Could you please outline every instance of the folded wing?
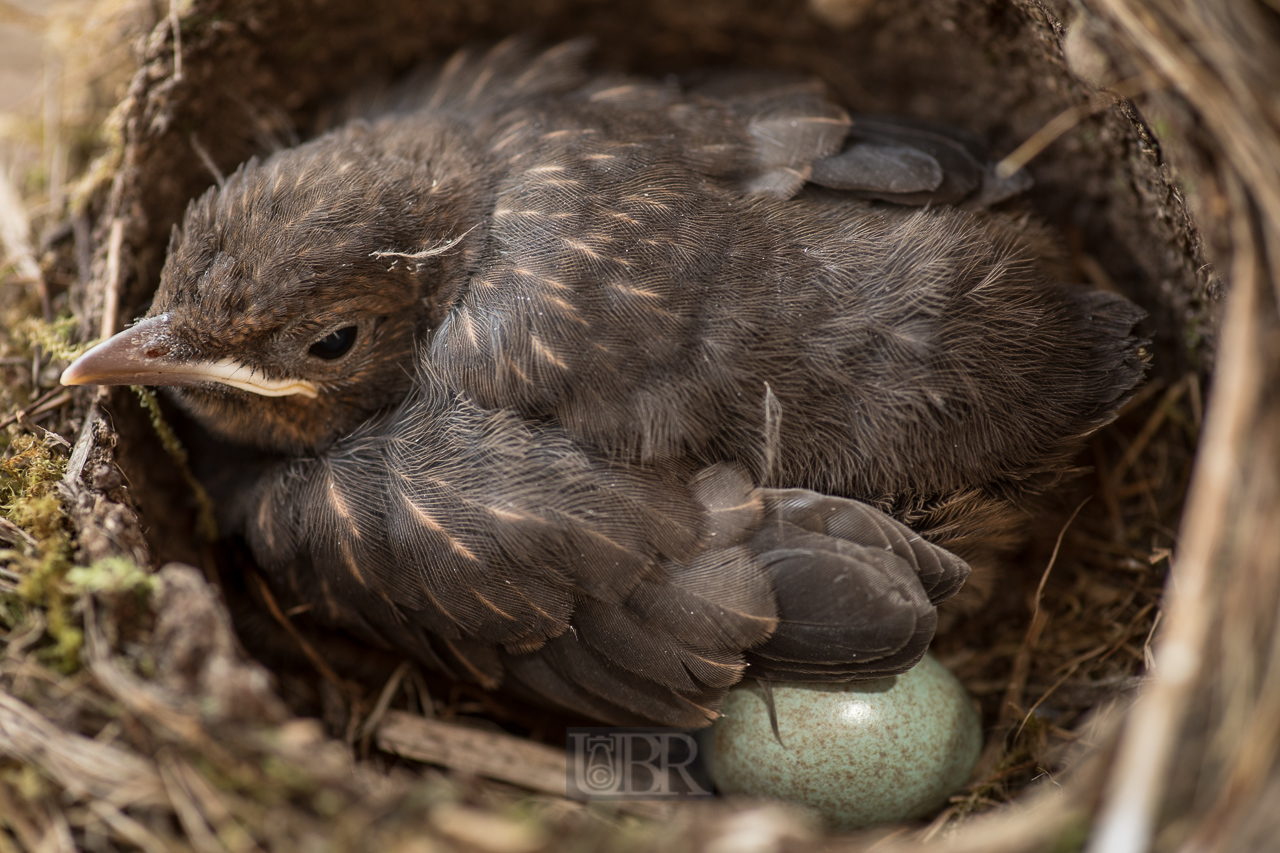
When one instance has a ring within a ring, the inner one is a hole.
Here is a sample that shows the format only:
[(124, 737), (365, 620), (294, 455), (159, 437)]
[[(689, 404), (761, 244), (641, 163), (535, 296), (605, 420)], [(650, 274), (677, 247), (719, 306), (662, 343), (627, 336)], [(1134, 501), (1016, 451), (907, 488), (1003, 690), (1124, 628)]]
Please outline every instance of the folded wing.
[(510, 413), (483, 411), (441, 391), (417, 395), (391, 417), (315, 459), (295, 460), (267, 473), (240, 509), (255, 553), (267, 573), (326, 620), (490, 688), (503, 684), (540, 700), (611, 722), (699, 726), (712, 720), (728, 688), (747, 675), (778, 680), (846, 680), (903, 671), (919, 659), (933, 634), (936, 604), (956, 589), (968, 571), (966, 565), (868, 505), (800, 490), (758, 489), (738, 467), (723, 464), (684, 473), (618, 466), (586, 453), (549, 427), (515, 423)]

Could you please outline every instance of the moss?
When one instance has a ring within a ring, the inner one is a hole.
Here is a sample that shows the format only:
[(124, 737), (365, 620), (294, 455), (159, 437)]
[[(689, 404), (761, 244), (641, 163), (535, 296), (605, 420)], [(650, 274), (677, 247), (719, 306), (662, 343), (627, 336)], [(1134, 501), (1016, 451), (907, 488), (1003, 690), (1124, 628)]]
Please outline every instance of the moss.
[(56, 554), (69, 554), (69, 538), (65, 525), (65, 518), (56, 488), (65, 470), (66, 460), (59, 445), (41, 440), (29, 434), (20, 434), (11, 440), (7, 457), (0, 462), (0, 514), (29, 533), (36, 540), (39, 550)]
[(136, 595), (142, 605), (154, 587), (154, 581), (146, 571), (128, 559), (116, 557), (98, 561), (89, 566), (75, 566), (69, 522), (57, 486), (66, 469), (65, 449), (59, 444), (24, 434), (12, 438), (9, 456), (0, 462), (0, 514), (29, 535), (35, 545), (0, 551), (0, 558), (7, 563), (11, 573), (21, 580), (14, 586), (0, 588), (0, 619), (8, 628), (20, 631), (42, 615), (44, 639), (34, 647), (37, 659), (61, 673), (71, 673), (79, 667), (83, 633), (74, 605), (85, 594)]
[(75, 317), (67, 315), (48, 322), (36, 317), (25, 317), (14, 323), (11, 332), (11, 340), (20, 354), (29, 355), (38, 349), (47, 357), (57, 360), (72, 361), (92, 346), (96, 341), (73, 342), (73, 337), (77, 334), (78, 322)]
[(74, 567), (67, 572), (65, 580), (69, 590), (75, 594), (106, 593), (119, 595), (133, 593), (144, 599), (156, 589), (155, 577), (131, 560), (123, 557), (109, 557), (86, 567)]
[(279, 756), (267, 756), (261, 763), (260, 772), (240, 780), (240, 787), (247, 788), (265, 783), (275, 796), (281, 800), (312, 796), (321, 790), (316, 778), (307, 770), (290, 761)]
[(0, 514), (29, 534), (36, 544), (30, 549), (5, 551), (4, 556), (21, 579), (16, 589), (17, 601), (9, 601), (7, 609), (24, 622), (29, 607), (43, 609), (49, 643), (39, 650), (39, 656), (52, 667), (64, 673), (77, 669), (83, 635), (71, 611), (74, 598), (63, 582), (71, 566), (72, 546), (66, 515), (56, 486), (65, 471), (66, 460), (60, 445), (23, 434), (12, 439), (8, 456), (0, 464)]
[(1174, 129), (1166, 118), (1158, 114), (1154, 114), (1146, 117), (1147, 121), (1152, 133), (1156, 138), (1161, 140), (1177, 138)]

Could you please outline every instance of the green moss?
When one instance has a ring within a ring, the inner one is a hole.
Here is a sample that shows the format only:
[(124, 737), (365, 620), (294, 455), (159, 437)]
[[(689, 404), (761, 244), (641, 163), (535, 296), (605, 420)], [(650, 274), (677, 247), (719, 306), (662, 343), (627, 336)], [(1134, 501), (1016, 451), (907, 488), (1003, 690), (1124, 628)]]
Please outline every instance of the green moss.
[(65, 578), (68, 589), (74, 594), (103, 593), (119, 594), (136, 593), (143, 599), (155, 590), (156, 584), (155, 577), (127, 557), (110, 557), (98, 561), (87, 567), (74, 567), (67, 572)]
[(1205, 343), (1203, 329), (1197, 317), (1191, 317), (1183, 327), (1182, 334), (1184, 349), (1187, 355), (1193, 359), (1200, 355)]
[(7, 610), (17, 622), (24, 621), (29, 607), (37, 607), (44, 611), (48, 643), (38, 649), (38, 655), (54, 668), (65, 673), (78, 669), (83, 634), (71, 610), (74, 597), (63, 582), (72, 564), (72, 544), (64, 509), (57, 491), (57, 483), (63, 476), (66, 460), (60, 447), (23, 433), (13, 438), (6, 458), (0, 462), (0, 514), (29, 534), (35, 541), (34, 548), (8, 551), (5, 555), (11, 567), (21, 578), (16, 590), (16, 600), (7, 601)]
[(339, 816), (349, 805), (348, 798), (343, 796), (340, 792), (321, 787), (312, 798), (312, 806), (319, 815), (326, 818), (333, 818)]
[(127, 558), (115, 557), (98, 561), (89, 566), (73, 565), (73, 542), (69, 522), (57, 488), (66, 468), (65, 450), (55, 443), (46, 442), (28, 434), (13, 436), (7, 457), (0, 461), (0, 515), (26, 532), (35, 544), (0, 551), (0, 558), (18, 583), (0, 587), (0, 619), (9, 630), (23, 631), (43, 616), (43, 638), (32, 646), (37, 660), (64, 674), (78, 670), (84, 636), (74, 603), (85, 594), (137, 594), (141, 605), (154, 588), (154, 579), (143, 569)]
[(45, 484), (35, 483), (21, 493), (14, 496), (11, 504), (7, 507), (6, 515), (9, 519), (32, 535), (42, 547), (56, 542), (60, 547), (66, 537), (62, 525), (62, 506), (60, 500), (46, 488)]
[(29, 355), (37, 348), (47, 357), (59, 360), (72, 361), (92, 346), (96, 341), (80, 342), (72, 342), (78, 326), (78, 321), (72, 316), (68, 315), (48, 322), (36, 317), (26, 317), (17, 321), (11, 329), (11, 339), (22, 354)]
[(28, 434), (20, 434), (11, 440), (8, 454), (0, 463), (0, 514), (29, 533), (35, 539), (40, 550), (69, 555), (69, 542), (62, 505), (57, 493), (57, 485), (65, 470), (66, 460), (60, 448)]

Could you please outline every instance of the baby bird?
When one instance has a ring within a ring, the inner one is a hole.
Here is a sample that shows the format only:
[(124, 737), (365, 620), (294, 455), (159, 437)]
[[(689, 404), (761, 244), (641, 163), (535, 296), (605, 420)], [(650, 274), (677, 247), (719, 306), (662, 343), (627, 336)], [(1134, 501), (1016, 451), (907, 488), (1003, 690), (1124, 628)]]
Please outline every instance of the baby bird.
[(1062, 284), (1045, 257), (1049, 243), (1026, 221), (981, 209), (1024, 188), (1026, 178), (997, 179), (977, 139), (931, 124), (848, 115), (813, 81), (746, 73), (659, 81), (584, 73), (582, 41), (536, 53), (519, 39), (462, 54), (376, 112), (303, 144), (248, 163), (189, 207), (148, 316), (71, 364), (62, 383), (171, 385), (176, 401), (217, 436), (278, 454), (274, 463), (241, 474), (221, 513), (226, 530), (243, 536), (277, 594), (327, 622), (453, 675), (618, 724), (706, 725), (739, 679), (840, 681), (903, 672), (920, 659), (936, 628), (936, 605), (959, 589), (975, 561), (1015, 540), (1025, 500), (1058, 480), (1086, 435), (1110, 421), (1144, 372), (1136, 307), (1121, 297)]

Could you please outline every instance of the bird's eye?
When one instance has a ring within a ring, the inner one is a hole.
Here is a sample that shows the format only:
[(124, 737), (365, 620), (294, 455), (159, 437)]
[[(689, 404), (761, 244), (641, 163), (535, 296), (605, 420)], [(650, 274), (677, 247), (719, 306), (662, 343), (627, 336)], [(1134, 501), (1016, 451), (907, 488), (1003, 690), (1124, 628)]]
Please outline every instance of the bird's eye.
[(358, 333), (358, 327), (353, 325), (339, 329), (312, 344), (309, 351), (312, 355), (325, 360), (334, 360), (340, 358), (350, 350), (356, 341)]

